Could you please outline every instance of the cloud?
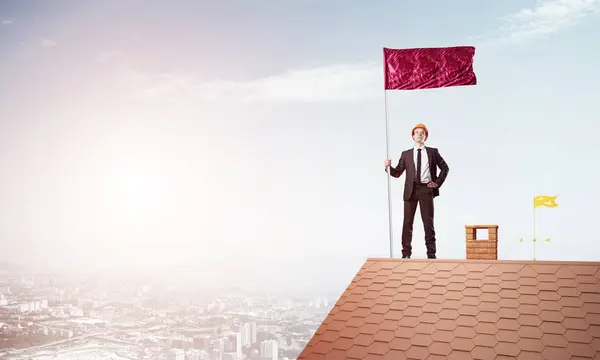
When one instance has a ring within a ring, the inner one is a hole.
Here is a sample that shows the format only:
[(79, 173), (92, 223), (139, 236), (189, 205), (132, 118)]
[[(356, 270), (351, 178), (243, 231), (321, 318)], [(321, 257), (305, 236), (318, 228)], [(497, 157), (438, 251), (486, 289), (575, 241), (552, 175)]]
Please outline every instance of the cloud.
[(383, 91), (383, 72), (380, 64), (372, 62), (338, 64), (298, 68), (273, 75), (250, 80), (204, 80), (193, 74), (177, 74), (173, 73), (159, 74), (144, 73), (128, 69), (123, 72), (126, 83), (135, 97), (152, 99), (169, 97), (181, 99), (182, 96), (196, 100), (215, 101), (223, 99), (237, 101), (245, 103), (276, 102), (295, 103), (336, 102), (360, 101), (381, 98)]
[(536, 5), (531, 8), (525, 8), (504, 18), (504, 23), (498, 31), (499, 36), (498, 40), (503, 43), (512, 42), (523, 42), (554, 33), (568, 28), (578, 23), (585, 18), (596, 13), (600, 10), (600, 0), (537, 0)]
[(40, 45), (47, 48), (51, 48), (56, 46), (58, 45), (54, 40), (46, 38), (42, 38), (41, 40), (40, 38)]
[(14, 20), (10, 19), (5, 19), (1, 21), (2, 25), (8, 26), (13, 24), (14, 22)]
[(127, 58), (125, 54), (119, 51), (113, 50), (109, 50), (111, 51), (104, 51), (97, 54), (97, 60), (104, 63), (115, 62), (121, 61), (121, 62)]

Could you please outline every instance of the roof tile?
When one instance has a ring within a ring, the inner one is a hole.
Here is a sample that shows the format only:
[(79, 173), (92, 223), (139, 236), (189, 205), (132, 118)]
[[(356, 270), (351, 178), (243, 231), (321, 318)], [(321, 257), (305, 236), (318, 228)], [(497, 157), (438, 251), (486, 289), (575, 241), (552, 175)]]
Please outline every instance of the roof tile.
[(559, 300), (561, 296), (554, 290), (542, 290), (536, 295), (542, 300), (553, 301), (557, 301)]
[(560, 323), (552, 322), (543, 322), (541, 326), (539, 328), (542, 332), (547, 333), (553, 334), (564, 335), (566, 331), (565, 327)]
[(421, 322), (427, 324), (434, 324), (439, 320), (439, 316), (437, 313), (425, 312), (420, 316), (420, 318)]
[(542, 291), (556, 291), (560, 288), (558, 284), (555, 282), (541, 282), (536, 286)]
[(388, 330), (379, 330), (374, 336), (374, 341), (385, 342), (389, 342), (395, 338), (394, 331)]
[(412, 345), (417, 345), (426, 347), (432, 344), (433, 342), (431, 335), (419, 333), (416, 333), (410, 341)]
[(412, 306), (408, 306), (403, 312), (404, 316), (408, 316), (419, 317), (421, 314), (422, 316), (423, 311), (421, 307)]
[[(538, 339), (542, 338), (544, 332), (538, 327), (523, 325), (519, 327), (517, 331), (519, 335), (523, 338), (527, 338)], [(554, 324), (552, 323), (548, 323), (544, 322), (543, 324)]]
[(546, 347), (541, 353), (545, 360), (562, 360), (569, 359), (570, 355), (568, 354), (564, 348), (554, 347)]
[(390, 349), (396, 350), (400, 350), (405, 351), (409, 349), (411, 345), (410, 341), (408, 339), (402, 338), (397, 338), (393, 340), (392, 340), (389, 345)]
[(452, 349), (451, 345), (445, 342), (437, 342), (437, 341), (432, 343), (429, 347), (429, 352), (432, 354), (447, 356), (452, 352)]
[(591, 345), (571, 342), (565, 348), (567, 352), (568, 353), (572, 356), (576, 356), (585, 357), (591, 358), (594, 357), (596, 353), (595, 349), (593, 349)]
[(479, 322), (496, 323), (499, 319), (498, 313), (494, 312), (481, 311), (477, 314), (476, 318)]
[(541, 273), (537, 278), (540, 282), (543, 282), (556, 283), (558, 279), (555, 274), (556, 273), (544, 274)]
[(360, 359), (362, 360), (367, 354), (367, 347), (355, 344), (352, 348), (350, 348), (347, 352), (347, 354), (348, 358), (355, 359)]
[(459, 350), (454, 350), (448, 355), (447, 359), (450, 360), (462, 360), (464, 359), (469, 358), (470, 355), (469, 352), (467, 352)]
[(433, 333), (432, 334), (432, 339), (437, 342), (441, 342), (450, 343), (455, 337), (451, 331), (439, 330), (438, 330)]
[(327, 359), (330, 360), (342, 360), (347, 359), (347, 356), (346, 351), (336, 349), (332, 349), (326, 356)]
[(547, 333), (543, 335), (541, 339), (540, 339), (545, 346), (549, 346), (560, 347), (564, 348), (568, 343), (568, 342), (564, 337), (563, 335), (553, 334)]
[(485, 334), (494, 335), (497, 333), (498, 329), (497, 325), (493, 323), (489, 323), (479, 322), (474, 328), (475, 331), (479, 334)]
[[(476, 335), (476, 331), (475, 333), (474, 327), (468, 326), (459, 326), (453, 331), (453, 335), (458, 338), (474, 338)], [(440, 331), (442, 330), (437, 330)], [(448, 330), (443, 330), (446, 331)]]
[(397, 350), (391, 349), (383, 356), (382, 360), (393, 360), (404, 359), (405, 357), (405, 352), (401, 350)]
[(354, 340), (354, 344), (359, 345), (366, 347), (370, 346), (374, 341), (374, 336), (372, 335), (367, 335), (363, 333), (364, 334), (359, 334)]
[(536, 315), (531, 315), (523, 314), (516, 320), (522, 325), (535, 326), (539, 326), (542, 324), (542, 320)]
[(450, 343), (450, 347), (454, 350), (460, 350), (469, 352), (472, 351), (475, 346), (474, 342), (473, 342), (472, 338), (456, 338)]
[(389, 306), (387, 306), (379, 304), (375, 304), (370, 307), (369, 308), (371, 313), (376, 313), (383, 314), (387, 312), (388, 310), (389, 309), (393, 307), (393, 305)]
[(462, 326), (472, 327), (475, 326), (478, 322), (478, 320), (476, 316), (468, 315), (459, 315), (459, 316), (456, 320), (457, 325)]
[(589, 328), (589, 324), (584, 320), (579, 318), (575, 318), (569, 317), (564, 319), (563, 324), (566, 329), (582, 330), (586, 330)]
[(498, 342), (495, 335), (481, 334), (477, 334), (477, 335), (473, 337), (474, 344), (478, 346), (492, 347), (493, 348), (497, 343)]
[[(566, 266), (561, 266), (559, 270), (554, 273), (559, 279), (575, 279), (577, 275), (573, 270), (578, 271), (580, 271), (578, 269), (584, 268), (586, 267), (571, 266), (570, 268)], [(591, 274), (585, 273), (580, 273), (580, 275), (589, 275)]]
[(475, 346), (471, 352), (471, 355), (473, 359), (484, 360), (494, 359), (497, 355), (492, 347), (479, 346)]
[(370, 344), (370, 345), (368, 349), (369, 354), (377, 355), (381, 356), (385, 354), (389, 349), (388, 342), (379, 341), (375, 341)]
[(433, 260), (369, 259), (364, 264), (299, 356), (298, 360), (345, 359), (367, 360), (426, 359), (531, 359), (587, 359), (600, 358), (600, 263), (498, 261), (476, 260)]
[(580, 284), (590, 284), (595, 285), (596, 283), (596, 278), (592, 275), (579, 275), (576, 277), (576, 281)]
[(521, 339), (514, 342), (516, 342), (518, 347), (522, 350), (532, 352), (540, 352), (544, 349), (545, 345), (544, 344), (541, 340), (537, 339), (531, 339), (523, 338)]
[(441, 355), (431, 354), (424, 360), (446, 360), (446, 357)]
[(407, 306), (416, 307), (422, 308), (427, 302), (427, 299), (425, 298), (412, 297), (406, 302)]
[(481, 304), (481, 303), (481, 300), (479, 296), (465, 296), (459, 303), (459, 304), (466, 305), (479, 306), (479, 305), (483, 306), (488, 305), (490, 304)]
[(458, 309), (459, 314), (462, 315), (470, 315), (474, 316), (478, 314), (479, 312), (479, 308), (478, 310), (477, 306), (471, 305), (463, 305), (462, 307)]
[(587, 314), (585, 317), (586, 322), (591, 325), (600, 325), (600, 314), (588, 313)]
[(518, 330), (520, 326), (519, 322), (515, 319), (501, 318), (503, 319), (499, 319), (497, 323), (497, 327), (502, 330), (510, 330), (514, 331)]
[(361, 360), (380, 360), (383, 354), (375, 354), (369, 353)]
[(517, 280), (520, 286), (536, 286), (539, 281), (539, 279), (538, 278), (534, 278), (522, 277)]
[(406, 352), (406, 357), (409, 359), (413, 359), (417, 360), (424, 359), (430, 354), (429, 351), (428, 347), (415, 345), (412, 345)]
[(433, 334), (436, 330), (435, 325), (430, 323), (421, 323), (415, 327), (415, 333), (420, 334), (429, 334), (429, 335)]
[(516, 343), (518, 342), (520, 338), (517, 332), (513, 330), (499, 330), (496, 334), (496, 338), (501, 342), (509, 342)]
[(580, 297), (581, 301), (588, 303), (599, 304), (600, 304), (600, 292), (595, 292), (597, 293), (582, 293)]
[(576, 288), (578, 284), (577, 283), (575, 279), (571, 278), (559, 278), (557, 281), (557, 283), (559, 287), (569, 287)]
[[(359, 334), (359, 328), (350, 327), (346, 327), (339, 332), (340, 336), (340, 338), (344, 338), (353, 339)], [(347, 350), (347, 349), (348, 348), (344, 349)]]
[(415, 333), (415, 329), (412, 327), (399, 326), (395, 331), (394, 335), (398, 338), (404, 338), (409, 339), (413, 337)]
[(503, 308), (499, 309), (498, 314), (501, 319), (516, 319), (519, 317), (520, 313), (516, 309), (508, 308)]
[(579, 330), (567, 330), (567, 332), (563, 335), (566, 340), (570, 342), (577, 343), (590, 344), (594, 339), (587, 331)]
[(557, 311), (547, 310), (543, 310), (539, 315), (540, 319), (545, 322), (556, 322), (560, 323), (564, 320), (564, 316), (561, 312)]
[(556, 301), (548, 300), (543, 300), (537, 305), (543, 310), (550, 310), (559, 311), (562, 309), (562, 305)]
[(380, 322), (379, 328), (381, 329), (394, 331), (398, 329), (399, 326), (398, 321), (386, 319), (381, 324)]
[(516, 343), (512, 342), (507, 342), (499, 341), (494, 348), (494, 351), (499, 355), (503, 355), (507, 356), (514, 357), (518, 356), (520, 350)]
[[(508, 272), (504, 271), (500, 276), (500, 278), (504, 281), (519, 281), (517, 280), (521, 277), (516, 273)], [(506, 270), (506, 267), (503, 269)]]
[(519, 307), (519, 303), (517, 299), (507, 298), (502, 298), (498, 303), (501, 308), (517, 308)]
[(541, 353), (537, 352), (527, 351), (521, 351), (519, 354), (519, 360), (544, 360), (544, 358)]
[(353, 339), (346, 338), (340, 337), (336, 342), (332, 344), (332, 349), (335, 349), (345, 351), (349, 349), (353, 346)]

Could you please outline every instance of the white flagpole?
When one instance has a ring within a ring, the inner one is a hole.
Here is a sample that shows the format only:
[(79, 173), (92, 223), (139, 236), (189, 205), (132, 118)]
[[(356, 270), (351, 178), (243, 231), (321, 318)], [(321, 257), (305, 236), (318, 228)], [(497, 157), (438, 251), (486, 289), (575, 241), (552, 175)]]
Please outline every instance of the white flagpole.
[[(390, 173), (391, 171), (388, 167), (387, 176), (388, 204), (388, 216), (389, 236), (390, 258), (393, 258), (393, 237), (392, 214), (391, 189), (391, 177)], [(384, 106), (385, 114), (386, 136), (386, 159), (390, 159), (390, 145), (389, 124), (389, 120), (387, 102), (387, 92), (384, 88)]]

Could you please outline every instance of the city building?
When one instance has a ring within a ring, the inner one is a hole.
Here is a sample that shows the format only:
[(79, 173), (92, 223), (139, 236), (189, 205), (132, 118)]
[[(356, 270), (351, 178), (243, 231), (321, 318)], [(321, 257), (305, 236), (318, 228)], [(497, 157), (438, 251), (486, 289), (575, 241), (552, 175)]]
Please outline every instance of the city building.
[(257, 324), (253, 322), (251, 323), (243, 323), (240, 328), (241, 338), (241, 342), (242, 346), (246, 346), (254, 344), (257, 342)]
[(185, 357), (185, 352), (181, 349), (170, 349), (168, 352), (167, 359), (170, 360), (186, 360)]
[(276, 340), (270, 339), (272, 340), (265, 340), (261, 342), (260, 347), (260, 358), (266, 360), (278, 360), (278, 343)]

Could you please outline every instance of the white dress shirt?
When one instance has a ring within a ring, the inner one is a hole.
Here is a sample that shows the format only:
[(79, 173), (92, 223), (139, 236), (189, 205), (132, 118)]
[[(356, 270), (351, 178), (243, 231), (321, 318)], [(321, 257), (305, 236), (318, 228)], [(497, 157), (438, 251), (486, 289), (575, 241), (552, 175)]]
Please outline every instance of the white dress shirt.
[[(431, 176), (430, 172), (429, 161), (426, 149), (423, 145), (421, 153), (421, 171), (420, 178), (421, 183), (425, 183), (426, 184), (430, 182), (431, 180)], [(417, 159), (418, 151), (416, 150), (420, 149), (416, 145), (414, 148), (414, 161), (415, 171), (417, 168)]]

